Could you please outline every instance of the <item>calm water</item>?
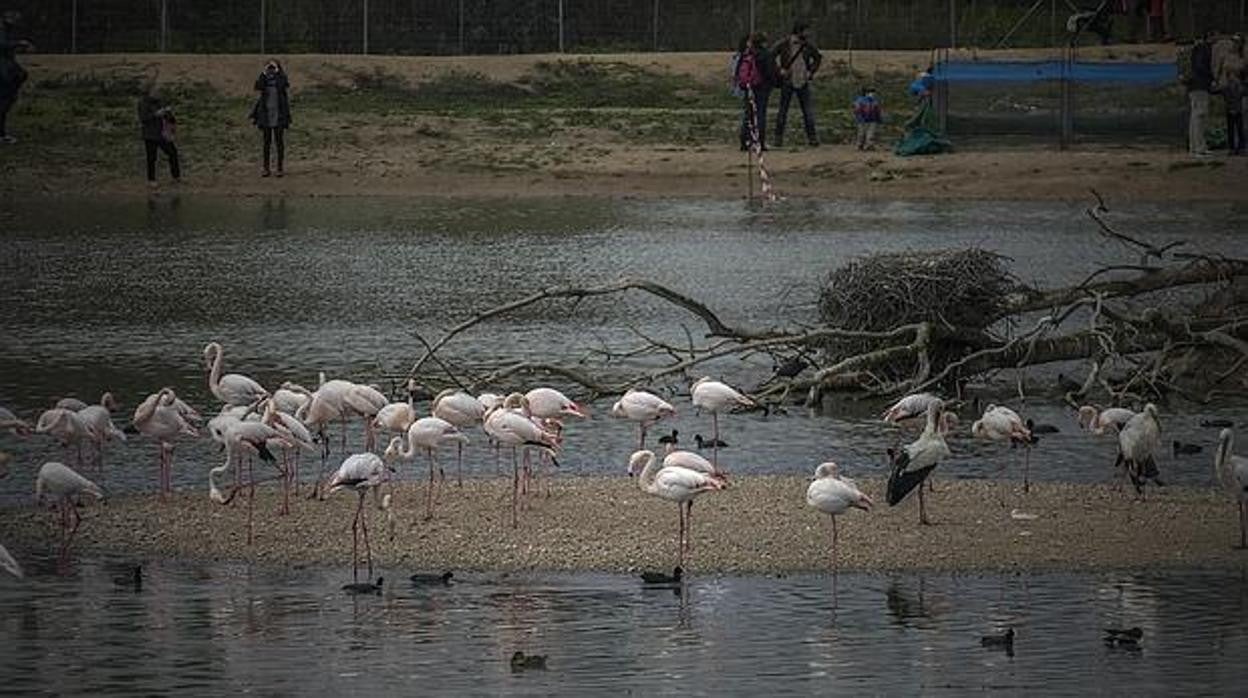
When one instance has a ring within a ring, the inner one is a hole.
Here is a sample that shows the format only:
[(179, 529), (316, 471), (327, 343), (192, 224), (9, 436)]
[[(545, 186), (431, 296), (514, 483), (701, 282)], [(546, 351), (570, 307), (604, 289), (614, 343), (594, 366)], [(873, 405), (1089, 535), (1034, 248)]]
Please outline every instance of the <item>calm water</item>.
[[(1081, 205), (998, 203), (788, 203), (765, 213), (726, 201), (458, 201), (156, 198), (147, 203), (92, 199), (8, 204), (0, 215), (0, 269), (0, 403), (32, 419), (61, 395), (94, 399), (109, 389), (123, 402), (124, 421), (142, 397), (167, 384), (207, 412), (212, 410), (200, 356), (205, 342), (218, 339), (226, 345), (226, 369), (247, 373), (272, 387), (287, 379), (315, 386), (317, 371), (389, 387), (422, 352), (415, 333), (430, 339), (501, 297), (559, 284), (591, 285), (626, 275), (651, 278), (702, 299), (728, 322), (756, 328), (814, 322), (818, 282), (829, 269), (866, 252), (978, 245), (1011, 256), (1022, 279), (1040, 284), (1072, 283), (1104, 262), (1123, 262), (1124, 250), (1094, 235)], [(471, 362), (507, 356), (568, 361), (605, 342), (633, 344), (632, 327), (679, 343), (698, 323), (673, 307), (639, 295), (535, 308), (485, 324), (448, 345), (448, 357)], [(879, 403), (844, 405), (817, 416), (795, 408), (788, 417), (734, 416), (724, 421), (725, 463), (740, 473), (804, 472), (829, 457), (857, 475), (883, 472), (883, 448), (907, 436), (873, 422)], [(1187, 238), (1202, 252), (1233, 252), (1248, 219), (1248, 207), (1197, 205), (1179, 208), (1139, 206), (1115, 212), (1115, 223), (1137, 234)], [(1032, 470), (1037, 479), (1104, 480), (1115, 446), (1075, 434), (1073, 417), (1049, 395), (1015, 406), (1065, 432), (1046, 440)], [(573, 426), (566, 461), (570, 473), (622, 473), (636, 437), (627, 425), (607, 418), (610, 401), (601, 401), (591, 422)], [(101, 483), (115, 492), (153, 486), (156, 445), (138, 441), (114, 447)], [(5, 500), (29, 494), (36, 464), (68, 456), (45, 438), (16, 442), (6, 436), (0, 446), (17, 454), (20, 464), (0, 489)], [(1248, 418), (1248, 402), (1232, 403), (1166, 418), (1166, 436), (1211, 446), (1217, 433), (1198, 427), (1200, 417)], [(948, 477), (982, 477), (1013, 455), (959, 438), (955, 460), (941, 467)], [(202, 487), (218, 456), (207, 441), (180, 445), (174, 470), (176, 486)], [(771, 372), (770, 359), (752, 358), (713, 365), (711, 372), (749, 388)], [(1170, 481), (1210, 483), (1208, 454), (1162, 464)], [(687, 409), (672, 424), (688, 442), (710, 424)], [(487, 456), (470, 448), (469, 455), (477, 465)], [(676, 395), (676, 406), (688, 408), (687, 396)]]
[[(27, 583), (0, 578), (0, 694), (143, 694), (184, 691), (191, 695), (255, 694), (527, 694), (569, 693), (734, 695), (767, 693), (890, 694), (1042, 693), (1048, 695), (1205, 695), (1239, 693), (1248, 674), (1248, 586), (1242, 576), (1214, 573), (987, 576), (841, 575), (834, 586), (830, 576), (692, 578), (681, 591), (643, 588), (636, 578), (614, 575), (461, 575), (464, 581), (445, 588), (414, 587), (396, 570), (383, 597), (350, 597), (339, 591), (345, 572), (315, 568), (284, 570), (161, 562), (147, 564), (141, 592), (115, 582), (127, 572), (118, 560), (80, 560), (68, 576), (37, 569)], [(1104, 647), (1102, 627), (1134, 627), (1145, 631), (1140, 651)], [(548, 670), (512, 674), (507, 660), (515, 650), (548, 655)], [(1009, 626), (1016, 630), (1015, 656), (980, 646), (979, 638)]]

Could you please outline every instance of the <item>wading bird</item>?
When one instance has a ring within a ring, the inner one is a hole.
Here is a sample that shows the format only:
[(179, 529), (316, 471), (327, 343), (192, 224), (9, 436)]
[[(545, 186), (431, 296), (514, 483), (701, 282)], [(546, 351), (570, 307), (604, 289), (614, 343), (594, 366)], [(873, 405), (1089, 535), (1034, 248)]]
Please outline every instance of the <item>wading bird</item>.
[(1164, 483), (1160, 481), (1156, 458), (1161, 446), (1160, 429), (1157, 406), (1150, 403), (1145, 406), (1143, 411), (1133, 416), (1123, 427), (1118, 436), (1119, 444), (1119, 452), (1115, 467), (1122, 466), (1125, 470), (1140, 497), (1144, 496), (1144, 486), (1147, 480), (1152, 479), (1159, 487)]
[(53, 408), (43, 412), (36, 421), (35, 434), (47, 434), (59, 440), (66, 449), (75, 448), (75, 464), (81, 466), (82, 462), (82, 444), (91, 439), (90, 432), (85, 422), (79, 417), (77, 412), (63, 408)]
[(14, 435), (21, 437), (27, 436), (34, 431), (28, 422), (17, 417), (15, 413), (5, 407), (0, 407), (0, 430), (7, 430)]
[[(985, 410), (981, 418), (972, 424), (971, 432), (974, 437), (997, 442), (1009, 442), (1012, 446), (1020, 446), (1024, 448), (1024, 493), (1029, 492), (1029, 464), (1030, 448), (1037, 441), (1022, 418), (1008, 407), (989, 405)], [(1004, 469), (1004, 464), (996, 470), (999, 475)]]
[(1113, 407), (1098, 411), (1096, 407), (1089, 405), (1079, 407), (1079, 423), (1081, 428), (1095, 435), (1103, 435), (1107, 433), (1116, 434), (1136, 413), (1126, 408)]
[(270, 393), (248, 376), (233, 373), (222, 375), (223, 349), (220, 343), (212, 342), (205, 346), (203, 356), (208, 372), (208, 387), (211, 393), (224, 404), (234, 406), (250, 406), (267, 397)]
[(104, 499), (104, 494), (100, 487), (68, 467), (58, 462), (46, 462), (40, 469), (36, 478), (35, 499), (37, 505), (46, 505), (57, 510), (61, 531), (61, 549), (60, 554), (62, 561), (67, 560), (69, 548), (81, 522), (81, 518), (77, 511), (78, 504), (85, 496), (100, 500)]
[(366, 518), (364, 514), (364, 502), (367, 491), (377, 487), (387, 481), (392, 470), (385, 464), (381, 457), (371, 453), (353, 454), (346, 458), (329, 480), (328, 487), (330, 493), (343, 489), (354, 489), (358, 495), (358, 502), (352, 526), (353, 536), (353, 581), (358, 582), (358, 543), (361, 533), (365, 544), (368, 570), (368, 578), (372, 578), (373, 570)]
[(924, 416), (929, 405), (935, 402), (942, 402), (940, 397), (927, 392), (907, 395), (898, 400), (886, 409), (881, 415), (881, 419), (886, 422), (897, 423), (914, 418)]
[(508, 396), (503, 406), (494, 408), (487, 412), (483, 421), (483, 427), (486, 433), (498, 443), (512, 448), (513, 471), (512, 522), (513, 529), (518, 525), (517, 507), (520, 484), (519, 462), (517, 453), (519, 448), (538, 448), (549, 454), (553, 461), (559, 441), (558, 435), (543, 428), (525, 413), (523, 395)]
[(104, 446), (107, 441), (117, 440), (123, 442), (127, 440), (125, 433), (116, 427), (112, 421), (111, 414), (118, 406), (110, 392), (105, 392), (102, 396), (99, 403), (94, 405), (88, 405), (77, 412), (79, 419), (84, 423), (88, 430), (88, 436), (95, 449), (98, 467), (103, 467)]
[(639, 428), (639, 449), (644, 449), (646, 436), (648, 429), (662, 419), (676, 415), (676, 410), (672, 405), (656, 395), (646, 391), (630, 389), (611, 407), (611, 413), (613, 417), (629, 420), (637, 423)]
[(172, 492), (172, 478), (171, 469), (175, 438), (181, 435), (197, 437), (199, 432), (186, 418), (178, 406), (179, 401), (171, 388), (166, 387), (156, 393), (150, 395), (136, 408), (132, 418), (132, 424), (140, 434), (157, 440), (160, 445), (159, 480), (159, 488), (162, 498)]
[(1234, 434), (1229, 428), (1220, 431), (1219, 444), (1215, 457), (1215, 471), (1218, 481), (1237, 502), (1239, 510), (1240, 540), (1239, 548), (1248, 547), (1248, 458), (1234, 455)]
[(945, 440), (941, 426), (944, 422), (942, 415), (943, 403), (936, 401), (928, 404), (926, 425), (924, 430), (916, 440), (898, 451), (892, 449), (888, 451), (893, 464), (887, 484), (887, 500), (890, 506), (894, 506), (904, 500), (909, 493), (917, 487), (919, 491), (920, 524), (930, 524), (926, 511), (922, 484), (940, 462), (951, 455)]
[(629, 469), (630, 476), (639, 476), (638, 485), (643, 492), (677, 503), (679, 516), (678, 553), (678, 565), (683, 569), (691, 535), (691, 506), (693, 499), (706, 492), (721, 490), (727, 487), (723, 481), (709, 474), (674, 465), (659, 467), (654, 453), (647, 450), (639, 450), (630, 456)]
[(837, 517), (853, 508), (869, 511), (872, 504), (871, 499), (859, 490), (853, 480), (839, 477), (837, 464), (833, 462), (825, 462), (816, 468), (814, 476), (807, 489), (806, 501), (809, 506), (829, 515), (832, 523), (832, 545), (831, 549), (832, 569), (836, 571), (836, 553), (838, 536)]
[(436, 461), (436, 451), (442, 444), (454, 441), (461, 445), (469, 440), (451, 423), (438, 417), (424, 417), (413, 422), (406, 433), (406, 448), (403, 437), (393, 437), (385, 452), (385, 459), (389, 461), (396, 456), (406, 461), (414, 460), (418, 448), (425, 452), (429, 460), (429, 475), (426, 499), (426, 520), (433, 518), (435, 478), (435, 469), (441, 470)]
[[(720, 436), (718, 428), (718, 413), (738, 406), (749, 407), (756, 406), (754, 401), (722, 382), (714, 381), (707, 377), (702, 377), (691, 386), (692, 403), (696, 407), (710, 412), (712, 416), (712, 424), (713, 428), (712, 441), (718, 441)], [(717, 456), (718, 448), (712, 447), (712, 461), (717, 463)]]
[[(487, 408), (476, 398), (462, 391), (446, 390), (435, 396), (431, 405), (431, 411), (434, 416), (444, 420), (462, 431), (481, 424)], [(457, 442), (457, 485), (462, 487), (462, 466), (464, 441)]]

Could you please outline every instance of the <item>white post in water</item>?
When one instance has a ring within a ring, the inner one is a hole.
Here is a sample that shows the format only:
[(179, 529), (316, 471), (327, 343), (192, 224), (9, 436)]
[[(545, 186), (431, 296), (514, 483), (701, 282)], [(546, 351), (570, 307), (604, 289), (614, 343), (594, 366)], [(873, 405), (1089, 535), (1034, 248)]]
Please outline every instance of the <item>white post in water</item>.
[(161, 0), (160, 17), (160, 26), (159, 49), (161, 53), (167, 52), (167, 35), (168, 27), (167, 4), (167, 0)]
[(362, 54), (369, 54), (369, 5), (368, 0), (364, 0), (363, 5), (363, 16), (362, 21), (363, 25), (362, 38)]
[(266, 0), (260, 0), (259, 34), (259, 40), (260, 52), (262, 55), (267, 53), (266, 48)]
[(558, 0), (558, 50), (560, 54), (564, 53), (565, 49), (564, 16), (564, 0)]

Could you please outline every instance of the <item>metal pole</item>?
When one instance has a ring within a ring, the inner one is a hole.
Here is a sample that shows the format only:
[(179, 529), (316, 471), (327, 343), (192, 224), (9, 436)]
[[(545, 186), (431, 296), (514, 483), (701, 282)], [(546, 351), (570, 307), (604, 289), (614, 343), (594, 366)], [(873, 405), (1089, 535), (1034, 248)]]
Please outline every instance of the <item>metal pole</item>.
[(756, 15), (755, 10), (755, 0), (750, 0), (749, 5), (749, 33), (753, 34), (755, 30), (755, 19)]
[(654, 0), (653, 7), (653, 51), (658, 53), (659, 47), (659, 0)]
[(564, 0), (559, 0), (558, 5), (558, 50), (561, 55), (565, 50), (564, 5)]
[(266, 0), (260, 0), (259, 36), (260, 54), (266, 54)]
[(458, 38), (459, 54), (464, 55), (464, 5), (463, 0), (458, 0)]
[(362, 20), (363, 24), (362, 39), (362, 54), (369, 54), (369, 5), (368, 0), (363, 0), (363, 16)]
[(957, 44), (956, 28), (957, 22), (956, 0), (950, 0), (949, 6), (950, 16), (950, 48), (956, 48)]
[(77, 35), (78, 13), (78, 0), (73, 0), (71, 6), (71, 53), (77, 53)]
[(1057, 46), (1056, 31), (1057, 22), (1056, 17), (1056, 0), (1052, 0), (1051, 4), (1050, 31), (1050, 46)]
[(159, 48), (161, 53), (167, 52), (167, 32), (168, 28), (167, 11), (167, 0), (161, 0), (160, 17), (160, 29)]

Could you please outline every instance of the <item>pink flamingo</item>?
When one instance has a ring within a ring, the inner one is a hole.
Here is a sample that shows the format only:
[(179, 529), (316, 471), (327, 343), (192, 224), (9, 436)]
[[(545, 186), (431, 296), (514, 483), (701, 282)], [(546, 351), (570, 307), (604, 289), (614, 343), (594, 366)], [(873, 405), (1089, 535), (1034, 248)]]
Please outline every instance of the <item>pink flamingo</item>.
[(828, 514), (832, 522), (832, 540), (831, 555), (833, 571), (836, 569), (836, 554), (838, 534), (837, 525), (837, 517), (855, 507), (869, 512), (873, 501), (858, 489), (854, 481), (838, 476), (838, 466), (833, 462), (825, 462), (816, 468), (814, 476), (807, 489), (806, 501), (809, 506), (821, 512)]
[(328, 484), (329, 492), (350, 488), (358, 492), (359, 498), (352, 525), (353, 537), (353, 578), (358, 583), (358, 538), (362, 531), (367, 556), (368, 578), (372, 578), (373, 571), (366, 519), (363, 509), (366, 492), (379, 486), (387, 481), (392, 470), (388, 468), (381, 457), (371, 453), (364, 453), (348, 456), (330, 479)]
[(197, 437), (199, 432), (187, 419), (184, 411), (178, 407), (179, 400), (171, 388), (166, 387), (156, 393), (150, 395), (136, 408), (132, 418), (132, 424), (139, 433), (157, 440), (160, 444), (159, 488), (163, 498), (173, 491), (171, 469), (175, 438), (181, 435)]
[(611, 410), (612, 416), (639, 423), (639, 449), (644, 449), (647, 430), (661, 419), (676, 416), (676, 410), (672, 405), (654, 394), (646, 391), (633, 389), (626, 392), (613, 406)]
[(57, 510), (60, 522), (61, 534), (61, 560), (67, 561), (69, 548), (81, 522), (81, 518), (77, 511), (77, 505), (84, 496), (104, 500), (104, 494), (100, 487), (70, 468), (58, 462), (46, 462), (40, 469), (36, 478), (35, 499), (37, 505), (49, 504)]
[(727, 486), (723, 481), (707, 474), (677, 466), (657, 467), (657, 460), (653, 451), (641, 450), (631, 454), (629, 465), (629, 476), (640, 476), (638, 482), (640, 489), (649, 494), (677, 503), (680, 520), (678, 543), (678, 566), (683, 569), (691, 531), (691, 506), (693, 499), (707, 492), (721, 490)]

